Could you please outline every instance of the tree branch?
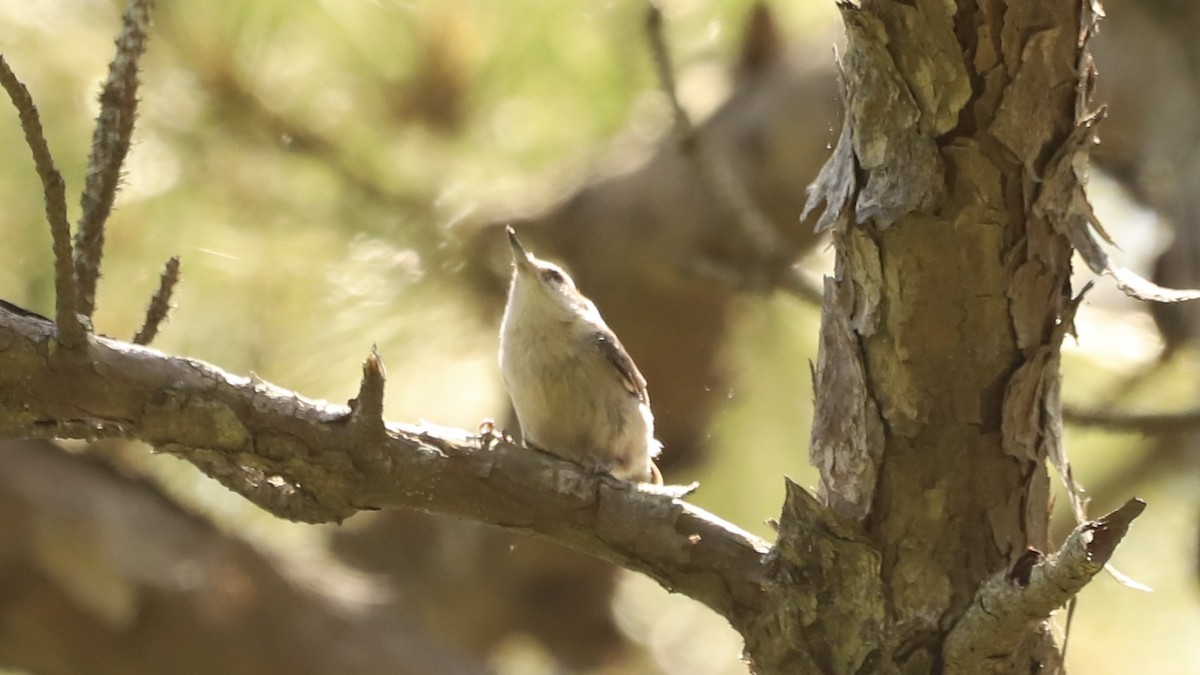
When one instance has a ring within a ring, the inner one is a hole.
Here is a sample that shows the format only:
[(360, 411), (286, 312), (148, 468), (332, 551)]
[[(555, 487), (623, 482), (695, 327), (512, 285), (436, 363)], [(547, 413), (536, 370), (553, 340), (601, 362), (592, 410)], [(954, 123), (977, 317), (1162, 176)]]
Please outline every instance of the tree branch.
[(356, 447), (359, 435), (348, 407), (309, 400), (258, 379), (233, 376), (200, 361), (167, 356), (153, 350), (99, 336), (88, 344), (88, 360), (51, 360), (52, 323), (0, 307), (0, 437), (44, 436), (79, 437), (91, 429), (119, 427), (133, 437), (191, 462), (212, 477), (277, 516), (309, 522), (339, 521), (360, 510), (397, 507), (440, 513), (540, 535), (648, 575), (672, 591), (683, 593), (726, 615), (755, 611), (765, 600), (761, 576), (768, 543), (700, 509), (654, 489), (587, 473), (576, 465), (502, 441), (491, 443), (459, 430), (388, 423), (385, 437), (371, 447)]
[(160, 277), (160, 283), (148, 306), (142, 327), (133, 338), (134, 344), (147, 345), (154, 339), (163, 321), (165, 321), (170, 311), (172, 293), (180, 278), (180, 259), (177, 255), (168, 260)]
[(743, 239), (753, 252), (759, 263), (759, 270), (738, 270), (710, 259), (686, 262), (691, 273), (718, 280), (734, 288), (773, 288), (790, 293), (810, 303), (820, 304), (821, 290), (804, 278), (788, 253), (791, 249), (727, 162), (714, 153), (684, 108), (678, 96), (675, 71), (664, 32), (662, 11), (654, 2), (648, 2), (645, 21), (647, 36), (660, 86), (672, 109), (673, 125), (681, 154), (691, 160), (700, 179), (732, 212)]
[(27, 144), (31, 150), (37, 172), (43, 185), (45, 209), (53, 244), (56, 296), (56, 319), (60, 328), (60, 339), (64, 346), (75, 347), (83, 342), (85, 330), (77, 315), (76, 294), (76, 282), (72, 266), (72, 246), (65, 194), (65, 184), (61, 174), (57, 169), (45, 138), (38, 111), (27, 89), (0, 54), (0, 84), (4, 87), (17, 111)]
[(1138, 499), (1132, 499), (1117, 510), (1100, 519), (1078, 525), (1057, 554), (1046, 556), (1030, 548), (1011, 568), (995, 575), (981, 586), (971, 605), (948, 635), (944, 648), (945, 672), (949, 675), (1007, 672), (1007, 658), (1029, 634), (1030, 630), (1073, 597), (1103, 568), (1126, 533), (1131, 522), (1143, 512), (1146, 503)]
[(116, 40), (117, 50), (99, 98), (101, 107), (94, 132), (82, 200), (82, 213), (76, 234), (75, 271), (77, 282), (77, 301), (81, 313), (90, 318), (94, 312), (96, 285), (99, 277), (104, 239), (104, 228), (113, 206), (123, 163), (128, 151), (136, 117), (139, 61), (145, 50), (153, 0), (130, 0), (123, 18), (122, 29)]
[(1070, 406), (1063, 406), (1063, 419), (1068, 424), (1117, 432), (1138, 433), (1158, 435), (1187, 432), (1200, 427), (1200, 409), (1193, 409), (1176, 412), (1155, 413), (1151, 412), (1131, 412), (1115, 410), (1087, 409)]

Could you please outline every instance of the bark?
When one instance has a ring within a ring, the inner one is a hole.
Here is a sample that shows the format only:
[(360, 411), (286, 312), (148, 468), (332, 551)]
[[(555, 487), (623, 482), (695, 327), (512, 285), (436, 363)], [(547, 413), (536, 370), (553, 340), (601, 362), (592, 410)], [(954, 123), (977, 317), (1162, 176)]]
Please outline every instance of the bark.
[[(1085, 159), (1086, 103), (1091, 74), (1085, 50), (1091, 9), (1073, 0), (1046, 2), (878, 2), (841, 5), (849, 40), (843, 66), (848, 105), (842, 136), (811, 197), (828, 205), (821, 223), (833, 229), (837, 256), (834, 278), (827, 280), (811, 455), (822, 474), (821, 494), (842, 517), (858, 522), (856, 533), (879, 557), (860, 611), (874, 620), (846, 626), (818, 612), (809, 630), (839, 645), (860, 644), (817, 664), (824, 672), (934, 672), (942, 669), (945, 636), (968, 608), (982, 580), (1013, 565), (1028, 548), (1047, 548), (1048, 491), (1047, 460), (1061, 460), (1058, 349), (1069, 323), (1071, 238), (1090, 244), (1073, 227), (1080, 176), (1056, 168)], [(1047, 625), (1027, 629), (1015, 643), (996, 645), (986, 666), (997, 673), (1054, 669), (1060, 659)]]

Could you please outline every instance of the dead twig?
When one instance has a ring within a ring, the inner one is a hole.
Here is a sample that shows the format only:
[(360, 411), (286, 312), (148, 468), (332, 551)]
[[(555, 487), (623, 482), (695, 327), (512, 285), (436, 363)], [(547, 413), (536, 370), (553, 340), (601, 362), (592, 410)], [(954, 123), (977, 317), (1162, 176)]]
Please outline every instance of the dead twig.
[(1116, 432), (1139, 433), (1155, 435), (1174, 434), (1200, 428), (1200, 408), (1170, 413), (1141, 413), (1111, 410), (1087, 410), (1071, 406), (1063, 406), (1063, 418), (1066, 423), (1077, 426), (1102, 429)]
[(661, 89), (669, 101), (673, 115), (673, 126), (682, 154), (693, 162), (700, 177), (707, 185), (734, 214), (734, 220), (758, 261), (759, 269), (750, 274), (743, 270), (728, 270), (726, 265), (710, 260), (685, 264), (690, 272), (726, 281), (739, 288), (772, 288), (789, 292), (806, 301), (819, 303), (822, 292), (802, 276), (787, 252), (790, 248), (729, 166), (712, 152), (679, 100), (674, 69), (664, 32), (662, 12), (657, 5), (649, 3), (646, 15), (646, 31)]
[(57, 169), (45, 138), (38, 111), (26, 87), (16, 76), (4, 58), (0, 54), (0, 82), (17, 110), (26, 141), (32, 153), (37, 172), (43, 185), (46, 216), (51, 230), (55, 272), (56, 304), (56, 320), (59, 332), (59, 342), (68, 347), (76, 347), (84, 342), (85, 329), (77, 314), (76, 296), (76, 281), (72, 266), (72, 250), (70, 226), (67, 213), (64, 180)]
[(167, 317), (171, 308), (171, 295), (180, 278), (180, 260), (177, 255), (168, 260), (160, 277), (159, 287), (152, 297), (142, 326), (133, 339), (134, 344), (148, 345), (156, 336), (161, 324)]
[(146, 47), (153, 0), (130, 0), (123, 18), (123, 25), (116, 41), (117, 49), (99, 98), (100, 105), (81, 202), (82, 211), (76, 236), (75, 257), (75, 274), (77, 281), (77, 300), (80, 313), (89, 318), (93, 315), (95, 307), (95, 292), (99, 275), (107, 220), (112, 210), (124, 161), (128, 151), (136, 117), (139, 61)]
[(993, 672), (995, 655), (1008, 653), (1027, 635), (1030, 627), (1043, 620), (1073, 597), (1106, 565), (1131, 524), (1145, 509), (1145, 501), (1132, 499), (1117, 510), (1101, 518), (1078, 525), (1057, 553), (1049, 555), (1030, 549), (1009, 568), (994, 575), (981, 586), (970, 606), (950, 632), (943, 648), (944, 670), (947, 674)]

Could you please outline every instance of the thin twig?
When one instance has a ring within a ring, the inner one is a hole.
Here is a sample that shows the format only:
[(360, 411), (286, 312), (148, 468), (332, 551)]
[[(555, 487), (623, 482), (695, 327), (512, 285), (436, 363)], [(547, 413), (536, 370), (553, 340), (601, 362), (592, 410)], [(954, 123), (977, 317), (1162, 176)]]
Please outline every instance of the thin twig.
[(1123, 506), (1102, 518), (1078, 525), (1056, 554), (1047, 556), (1030, 549), (1015, 565), (994, 575), (981, 585), (970, 605), (949, 633), (943, 647), (944, 672), (950, 675), (996, 672), (997, 656), (1012, 652), (1033, 625), (1048, 618), (1052, 612), (1075, 596), (1109, 561), (1116, 547), (1124, 537), (1132, 521), (1142, 513), (1146, 503), (1132, 498)]
[(376, 345), (372, 345), (371, 350), (362, 366), (363, 375), (357, 396), (348, 403), (351, 410), (349, 422), (354, 436), (351, 449), (356, 456), (372, 458), (372, 453), (377, 456), (378, 445), (386, 435), (386, 423), (384, 419), (384, 398), (386, 379), (386, 371)]
[(656, 4), (650, 3), (647, 9), (646, 26), (656, 72), (662, 89), (672, 107), (675, 131), (679, 135), (682, 148), (685, 153), (692, 153), (698, 141), (698, 135), (690, 117), (684, 109), (678, 97), (675, 73), (664, 31), (662, 12)]
[(1171, 413), (1139, 413), (1110, 410), (1085, 410), (1070, 406), (1063, 406), (1063, 420), (1071, 425), (1096, 428), (1119, 432), (1142, 433), (1159, 435), (1184, 432), (1200, 428), (1200, 408)]
[[(1060, 650), (1062, 665), (1065, 665), (1067, 656), (1071, 629), (1078, 602), (1078, 595), (1072, 597), (1067, 606), (1067, 613), (1062, 643)], [(1060, 673), (1062, 672), (1060, 667)]]
[(56, 314), (60, 343), (68, 347), (74, 347), (83, 343), (85, 330), (77, 314), (75, 277), (72, 266), (72, 250), (70, 226), (68, 219), (64, 180), (57, 169), (45, 138), (38, 111), (25, 85), (17, 78), (4, 58), (0, 54), (0, 81), (17, 110), (26, 141), (31, 150), (37, 171), (43, 185), (46, 216), (51, 230), (55, 268)]
[(128, 151), (136, 117), (139, 61), (145, 50), (153, 0), (130, 0), (123, 18), (123, 25), (116, 41), (117, 49), (99, 98), (100, 112), (97, 119), (81, 202), (82, 211), (76, 236), (75, 267), (78, 284), (78, 302), (80, 313), (90, 318), (94, 312), (96, 286), (99, 276), (107, 219), (111, 213), (124, 161)]
[(180, 278), (180, 260), (178, 256), (174, 256), (167, 262), (161, 275), (158, 289), (152, 297), (142, 326), (133, 339), (134, 344), (148, 345), (156, 336), (161, 324), (167, 317), (171, 308), (170, 302), (173, 290)]
[(402, 209), (419, 213), (428, 213), (430, 198), (416, 190), (405, 190), (381, 178), (359, 159), (354, 157), (332, 137), (298, 119), (293, 118), (271, 107), (260, 92), (254, 90), (238, 72), (226, 69), (213, 73), (202, 70), (193, 71), (230, 112), (233, 122), (245, 131), (282, 139), (287, 152), (311, 157), (364, 197), (392, 209)]
[[(258, 379), (234, 376), (201, 361), (174, 357), (97, 335), (88, 359), (51, 364), (44, 356), (46, 338), (43, 321), (0, 309), (0, 343), (9, 344), (14, 367), (0, 368), (0, 438), (25, 437), (33, 425), (57, 426), (56, 433), (87, 436), (117, 425), (134, 437), (194, 463), (223, 484), (278, 516), (312, 522), (338, 521), (360, 510), (398, 507), (413, 508), (536, 533), (651, 576), (671, 590), (694, 597), (727, 617), (756, 614), (768, 598), (762, 583), (764, 557), (770, 551), (770, 543), (672, 496), (589, 471), (569, 462), (500, 441), (485, 449), (465, 430), (391, 423), (367, 455), (381, 458), (367, 467), (346, 456), (346, 444), (356, 440), (355, 429), (346, 427), (346, 407), (309, 399)], [(382, 383), (382, 372), (369, 374), (370, 389)], [(83, 429), (71, 421), (81, 419), (90, 421)]]
[[(787, 254), (789, 246), (729, 166), (712, 152), (679, 100), (675, 72), (664, 32), (662, 11), (653, 3), (649, 3), (646, 16), (647, 35), (661, 89), (669, 102), (673, 113), (674, 129), (682, 153), (693, 161), (700, 176), (733, 213), (737, 224), (766, 272), (765, 279), (749, 280), (738, 285), (754, 287), (768, 284), (772, 287), (789, 292), (807, 301), (820, 297), (820, 292), (796, 270)], [(693, 268), (701, 271), (718, 266), (710, 262)]]

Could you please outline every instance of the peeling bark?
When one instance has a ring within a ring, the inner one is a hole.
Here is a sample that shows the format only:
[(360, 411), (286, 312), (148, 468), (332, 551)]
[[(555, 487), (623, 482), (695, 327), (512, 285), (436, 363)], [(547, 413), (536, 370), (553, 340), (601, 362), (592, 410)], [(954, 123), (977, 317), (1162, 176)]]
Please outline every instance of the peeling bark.
[[(1062, 336), (1070, 327), (1070, 246), (1093, 245), (1081, 196), (1088, 157), (1076, 129), (1093, 128), (1086, 100), (1092, 77), (1086, 39), (1093, 25), (1089, 6), (1076, 2), (867, 2), (840, 4), (849, 39), (844, 67), (848, 121), (833, 156), (810, 195), (809, 205), (826, 202), (822, 225), (833, 225), (837, 259), (835, 277), (826, 281), (812, 459), (822, 474), (821, 495), (840, 516), (857, 520), (881, 559), (877, 571), (885, 598), (878, 651), (870, 664), (826, 661), (823, 672), (933, 672), (942, 666), (942, 642), (985, 579), (1014, 563), (1030, 546), (1045, 550), (1049, 504), (1047, 459), (1070, 477), (1060, 436), (1058, 352)], [(1044, 621), (1053, 607), (1047, 607), (1003, 645), (1006, 663), (1019, 670), (1056, 663), (1057, 652)], [(809, 631), (834, 629), (819, 611)], [(862, 639), (843, 630), (841, 642)]]

